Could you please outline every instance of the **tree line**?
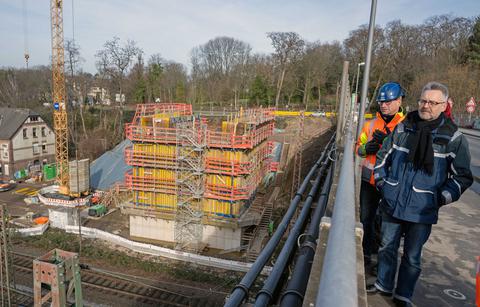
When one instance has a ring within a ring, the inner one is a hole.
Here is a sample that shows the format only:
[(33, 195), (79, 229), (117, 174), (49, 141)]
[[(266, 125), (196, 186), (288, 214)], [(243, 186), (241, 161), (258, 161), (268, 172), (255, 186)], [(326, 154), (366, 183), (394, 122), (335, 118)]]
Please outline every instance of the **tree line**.
[[(191, 49), (189, 66), (163, 58), (159, 53), (147, 56), (134, 40), (123, 41), (116, 36), (103, 44), (95, 54), (96, 73), (92, 74), (82, 70), (83, 62), (80, 46), (68, 39), (65, 44), (65, 68), (69, 102), (87, 102), (87, 94), (93, 86), (106, 89), (113, 103), (120, 106), (114, 116), (100, 107), (73, 108), (76, 128), (82, 134), (81, 139), (102, 135), (98, 130), (103, 129), (105, 147), (109, 148), (123, 138), (123, 124), (129, 115), (123, 107), (130, 104), (150, 102), (182, 101), (192, 103), (195, 108), (235, 108), (258, 105), (311, 110), (333, 110), (337, 99), (343, 61), (348, 60), (350, 64), (350, 82), (352, 91), (356, 86), (356, 75), (359, 63), (364, 62), (368, 31), (368, 25), (362, 25), (350, 32), (343, 42), (307, 41), (295, 32), (266, 32), (266, 39), (271, 42), (273, 49), (271, 54), (254, 53), (249, 43), (232, 37), (219, 36)], [(397, 20), (376, 27), (368, 97), (374, 97), (380, 85), (388, 81), (397, 81), (406, 89), (406, 106), (414, 107), (422, 85), (431, 80), (436, 80), (447, 84), (455, 101), (454, 112), (463, 112), (465, 101), (472, 96), (480, 98), (480, 17), (468, 18), (449, 15), (431, 16), (421, 24), (410, 25)], [(0, 68), (0, 105), (5, 106), (34, 108), (40, 110), (43, 103), (51, 103), (51, 72), (49, 66), (38, 66), (30, 69)], [(122, 131), (109, 136), (110, 131)], [(41, 111), (49, 115), (51, 109)], [(375, 103), (370, 106), (375, 111)]]

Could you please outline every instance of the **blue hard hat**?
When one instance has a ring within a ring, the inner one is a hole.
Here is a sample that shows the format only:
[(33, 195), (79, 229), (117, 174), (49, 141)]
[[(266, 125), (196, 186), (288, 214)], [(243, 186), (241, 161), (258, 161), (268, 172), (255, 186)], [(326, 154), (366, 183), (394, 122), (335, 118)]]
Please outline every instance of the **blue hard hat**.
[(386, 102), (397, 99), (397, 98), (401, 97), (405, 97), (405, 93), (402, 87), (398, 83), (394, 82), (390, 82), (386, 83), (380, 88), (379, 93), (377, 97), (377, 101), (380, 102)]

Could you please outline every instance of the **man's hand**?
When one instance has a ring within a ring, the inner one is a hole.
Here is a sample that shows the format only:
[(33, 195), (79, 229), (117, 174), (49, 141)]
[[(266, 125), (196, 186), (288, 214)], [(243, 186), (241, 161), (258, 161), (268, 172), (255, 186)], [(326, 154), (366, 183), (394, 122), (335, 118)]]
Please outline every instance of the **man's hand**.
[(375, 140), (378, 144), (382, 144), (384, 139), (389, 135), (389, 133), (385, 133), (380, 130), (376, 129), (373, 134), (373, 140)]
[(376, 154), (380, 148), (380, 144), (378, 143), (373, 139), (371, 140), (365, 144), (365, 151), (367, 155)]
[(381, 192), (382, 189), (384, 185), (384, 180), (380, 179), (381, 180), (376, 181), (375, 186), (378, 191)]

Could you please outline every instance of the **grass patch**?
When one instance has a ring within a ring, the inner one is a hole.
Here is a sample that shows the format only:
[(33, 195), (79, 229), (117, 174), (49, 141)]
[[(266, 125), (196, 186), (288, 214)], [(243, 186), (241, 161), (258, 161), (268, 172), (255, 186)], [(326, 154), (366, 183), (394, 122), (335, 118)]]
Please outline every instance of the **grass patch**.
[[(171, 263), (162, 263), (154, 262), (130, 256), (120, 251), (110, 249), (103, 243), (89, 239), (82, 239), (82, 258), (96, 261), (100, 260), (105, 261), (114, 266), (122, 267), (122, 269), (136, 269), (152, 273), (164, 273), (176, 279), (188, 280), (198, 282), (203, 282), (220, 286), (225, 290), (229, 290), (240, 281), (241, 277), (239, 273), (231, 272), (227, 274), (219, 274), (218, 270), (212, 269), (202, 269), (194, 268), (188, 264), (179, 262)], [(35, 247), (50, 250), (57, 248), (72, 252), (79, 252), (79, 240), (77, 235), (65, 233), (64, 231), (56, 229), (48, 229), (42, 236), (34, 237), (21, 237), (16, 239)]]

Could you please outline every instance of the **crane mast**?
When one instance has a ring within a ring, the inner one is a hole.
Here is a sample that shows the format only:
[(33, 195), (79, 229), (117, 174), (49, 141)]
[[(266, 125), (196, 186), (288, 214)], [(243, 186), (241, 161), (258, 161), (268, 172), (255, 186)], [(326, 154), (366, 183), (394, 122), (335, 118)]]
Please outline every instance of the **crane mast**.
[(63, 0), (51, 0), (51, 24), (52, 46), (52, 84), (53, 90), (52, 95), (54, 107), (54, 115), (53, 113), (55, 136), (55, 149), (57, 169), (57, 182), (60, 187), (60, 192), (64, 194), (68, 194), (69, 187), (68, 158), (68, 128), (66, 104), (65, 76), (64, 69), (65, 62), (64, 59), (64, 46), (63, 23)]

